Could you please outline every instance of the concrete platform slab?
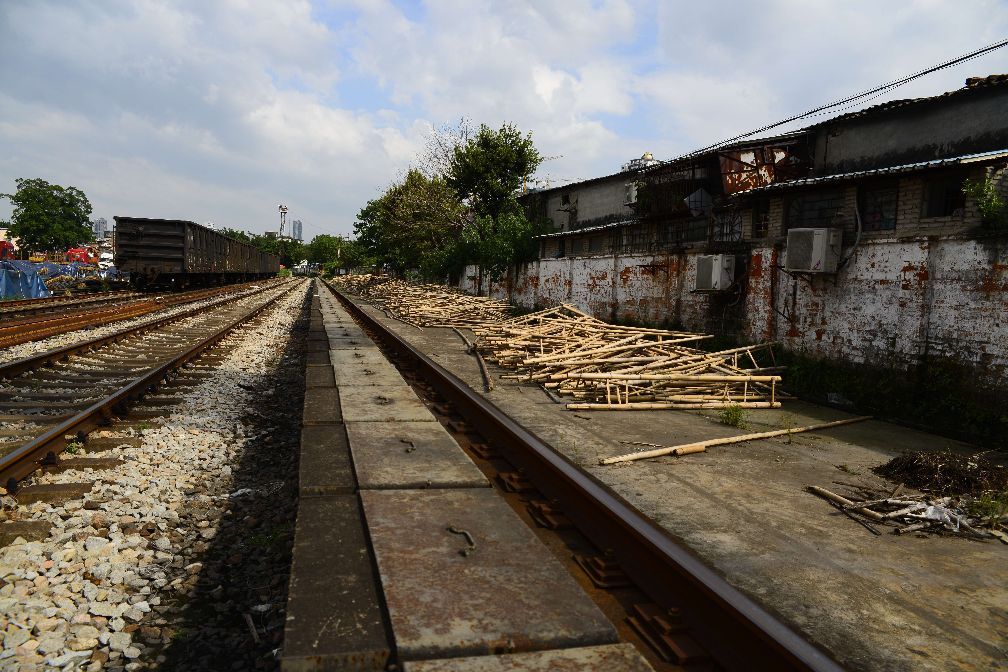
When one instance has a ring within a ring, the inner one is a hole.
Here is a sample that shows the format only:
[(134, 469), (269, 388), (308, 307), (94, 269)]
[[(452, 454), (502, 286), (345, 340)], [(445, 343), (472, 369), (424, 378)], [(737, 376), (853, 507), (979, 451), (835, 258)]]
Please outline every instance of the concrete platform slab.
[(390, 639), (382, 609), (378, 585), (369, 551), (357, 498), (352, 495), (300, 499), (293, 549), (281, 669), (287, 672), (326, 670), (383, 670), (391, 650)]
[(370, 348), (348, 349), (334, 349), (330, 351), (330, 360), (334, 368), (338, 370), (348, 367), (359, 367), (363, 365), (373, 366), (391, 366), (389, 362), (381, 351), (376, 347)]
[(299, 491), (301, 496), (318, 496), (355, 493), (357, 486), (345, 429), (342, 424), (308, 426), (302, 427), (299, 466)]
[(328, 338), (366, 338), (362, 329), (354, 323), (350, 322), (341, 322), (337, 323), (329, 322), (325, 323)]
[(353, 337), (339, 338), (333, 337), (329, 339), (329, 346), (330, 350), (377, 350), (377, 345), (370, 339), (366, 337)]
[(406, 385), (405, 380), (393, 366), (386, 361), (371, 360), (344, 366), (334, 367), (336, 384), (340, 386), (393, 386)]
[(383, 424), (350, 422), (345, 426), (360, 487), (364, 489), (399, 489), (489, 487), (489, 481), (438, 422), (404, 422)]
[[(397, 649), (402, 660), (444, 658), (617, 643), (615, 628), (504, 500), (489, 489), (450, 489), (446, 490), (368, 490), (360, 493), (381, 577)], [(448, 527), (466, 531), (476, 548), (466, 556), (461, 552), (470, 547), (467, 536), (451, 532)]]
[(328, 365), (330, 362), (328, 352), (306, 352), (306, 364), (310, 366), (313, 365)]
[(321, 365), (306, 365), (305, 388), (326, 387), (334, 387), (336, 383), (333, 370), (331, 364), (326, 363)]
[(324, 424), (342, 422), (340, 396), (336, 387), (330, 388), (311, 388), (306, 390), (305, 394), (302, 421), (302, 425)]
[(494, 656), (488, 656), (408, 662), (404, 666), (404, 672), (582, 672), (587, 670), (610, 672), (653, 672), (653, 668), (630, 643)]
[(343, 418), (348, 422), (384, 422), (407, 421), (435, 422), (434, 417), (406, 384), (399, 386), (347, 386), (339, 387), (339, 403)]

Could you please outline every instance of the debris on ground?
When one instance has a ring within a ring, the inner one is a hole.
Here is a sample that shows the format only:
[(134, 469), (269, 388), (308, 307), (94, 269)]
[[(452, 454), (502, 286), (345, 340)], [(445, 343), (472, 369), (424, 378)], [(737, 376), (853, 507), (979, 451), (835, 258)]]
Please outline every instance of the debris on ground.
[[(919, 451), (901, 455), (873, 469), (875, 473), (898, 482), (895, 489), (887, 493), (863, 486), (852, 487), (853, 492), (845, 496), (817, 486), (807, 486), (807, 491), (824, 499), (847, 516), (877, 535), (882, 533), (879, 527), (891, 527), (894, 534), (917, 533), (921, 535), (936, 534), (983, 540), (995, 538), (1008, 545), (1008, 470), (981, 454), (963, 455), (949, 452)], [(904, 486), (920, 490), (921, 494), (900, 493)]]
[(1008, 468), (996, 464), (983, 454), (966, 455), (956, 454), (949, 451), (918, 451), (900, 455), (873, 469), (876, 474), (913, 488), (945, 495), (981, 494), (987, 491), (1002, 491), (1008, 488)]

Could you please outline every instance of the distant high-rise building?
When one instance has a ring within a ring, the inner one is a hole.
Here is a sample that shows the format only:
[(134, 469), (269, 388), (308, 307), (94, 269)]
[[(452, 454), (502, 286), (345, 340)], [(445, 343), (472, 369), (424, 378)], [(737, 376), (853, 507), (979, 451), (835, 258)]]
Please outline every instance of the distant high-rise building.
[(303, 240), (302, 235), (302, 224), (301, 220), (293, 220), (292, 225), (292, 238), (299, 241)]
[(91, 221), (92, 229), (95, 240), (101, 241), (105, 239), (108, 228), (108, 224), (106, 218), (98, 218)]

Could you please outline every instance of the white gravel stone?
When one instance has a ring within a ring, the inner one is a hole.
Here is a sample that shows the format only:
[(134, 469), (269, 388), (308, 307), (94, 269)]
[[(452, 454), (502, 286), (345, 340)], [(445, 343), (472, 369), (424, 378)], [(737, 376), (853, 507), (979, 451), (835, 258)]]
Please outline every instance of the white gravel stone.
[[(112, 670), (138, 665), (144, 651), (123, 628), (142, 619), (163, 602), (161, 592), (177, 578), (199, 573), (200, 560), (190, 542), (213, 539), (219, 522), (213, 518), (183, 519), (179, 516), (197, 507), (218, 508), (221, 500), (203, 492), (204, 484), (233, 491), (233, 466), (247, 443), (256, 440), (240, 425), (262, 380), (269, 376), (306, 296), (307, 283), (272, 309), (269, 325), (240, 331), (221, 342), (226, 356), (215, 367), (215, 375), (188, 391), (184, 404), (167, 408), (165, 417), (151, 421), (148, 429), (103, 429), (93, 435), (143, 439), (140, 448), (126, 444), (95, 455), (122, 458), (125, 463), (115, 470), (87, 471), (86, 478), (95, 482), (86, 499), (55, 506), (42, 502), (19, 507), (20, 518), (48, 521), (54, 529), (49, 539), (37, 543), (18, 539), (0, 551), (0, 629), (4, 636), (0, 670), (6, 670), (4, 658), (29, 641), (50, 668), (91, 669), (84, 661), (100, 646), (107, 646)], [(71, 471), (36, 475), (35, 483), (80, 482), (82, 474)], [(31, 346), (46, 349), (73, 341), (48, 339)], [(0, 356), (0, 361), (30, 353), (7, 348)], [(95, 359), (89, 367), (99, 372), (104, 366)], [(92, 329), (83, 337), (91, 338), (104, 332)]]

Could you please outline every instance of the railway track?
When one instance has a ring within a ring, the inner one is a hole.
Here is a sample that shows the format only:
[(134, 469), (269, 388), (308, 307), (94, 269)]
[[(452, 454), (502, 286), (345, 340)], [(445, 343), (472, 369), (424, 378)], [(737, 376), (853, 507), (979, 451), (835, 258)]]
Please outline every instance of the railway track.
[(16, 492), (22, 479), (42, 467), (55, 464), (69, 441), (84, 439), (88, 431), (125, 412), (130, 404), (142, 398), (184, 365), (198, 357), (235, 328), (256, 315), (298, 284), (292, 280), (259, 292), (244, 292), (224, 297), (214, 303), (99, 338), (0, 365), (0, 480), (10, 492)]
[(175, 294), (154, 295), (131, 292), (118, 292), (111, 296), (89, 297), (75, 301), (5, 308), (0, 313), (0, 347), (8, 347), (34, 341), (80, 329), (96, 327), (149, 314), (167, 308), (249, 288), (253, 283), (240, 285), (191, 291)]
[(520, 492), (530, 504), (521, 517), (561, 530), (570, 526), (577, 535), (565, 531), (557, 542), (580, 553), (577, 562), (598, 590), (631, 585), (644, 597), (643, 604), (610, 595), (601, 601), (624, 611), (622, 618), (639, 640), (647, 643), (664, 663), (731, 669), (818, 670), (841, 670), (827, 654), (736, 589), (679, 544), (658, 525), (617, 494), (543, 442), (457, 378), (330, 286), (344, 308), (388, 357), (425, 403), (476, 463), (503, 491)]

